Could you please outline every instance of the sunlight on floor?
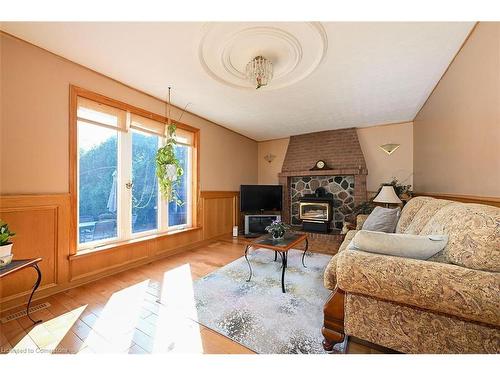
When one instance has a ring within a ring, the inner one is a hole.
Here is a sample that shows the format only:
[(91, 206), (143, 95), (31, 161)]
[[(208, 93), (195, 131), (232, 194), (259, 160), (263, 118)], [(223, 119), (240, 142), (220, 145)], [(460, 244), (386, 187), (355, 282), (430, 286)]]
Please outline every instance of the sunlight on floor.
[(190, 264), (185, 264), (164, 273), (160, 296), (161, 306), (159, 310), (154, 334), (153, 353), (163, 353), (167, 352), (184, 353), (203, 353), (203, 349), (199, 325), (193, 321), (197, 319), (192, 278)]
[[(58, 346), (65, 336), (67, 335), (71, 328), (84, 311), (87, 305), (84, 305), (71, 311), (56, 317), (50, 320), (37, 325), (32, 328), (27, 335), (20, 340), (11, 351), (11, 353), (31, 352), (38, 353), (53, 353), (58, 352)], [(60, 351), (64, 353), (64, 348)]]
[(20, 336), (16, 346), (9, 352), (14, 353), (135, 353), (139, 352), (160, 353), (183, 353), (202, 354), (204, 350), (202, 337), (205, 337), (204, 328), (198, 324), (191, 269), (190, 264), (184, 264), (164, 272), (161, 283), (148, 278), (111, 294), (103, 293), (102, 298), (97, 294), (97, 300), (76, 308), (31, 328), (28, 334)]
[(133, 344), (132, 340), (135, 328), (139, 321), (142, 307), (147, 291), (149, 283), (149, 278), (139, 283), (114, 293), (107, 302), (95, 323), (92, 325), (92, 331), (86, 339), (84, 344), (91, 347), (94, 351), (105, 352), (123, 352), (128, 350)]
[(164, 307), (171, 307), (181, 312), (186, 316), (196, 320), (197, 314), (195, 303), (192, 277), (191, 274), (191, 269), (189, 264), (184, 264), (164, 273), (159, 300)]

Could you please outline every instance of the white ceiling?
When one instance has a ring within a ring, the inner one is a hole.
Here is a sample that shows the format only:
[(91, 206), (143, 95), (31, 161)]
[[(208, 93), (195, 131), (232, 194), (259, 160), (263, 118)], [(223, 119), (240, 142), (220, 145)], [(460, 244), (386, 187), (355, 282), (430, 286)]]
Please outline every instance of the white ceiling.
[[(26, 22), (22, 23), (1, 23), (1, 29), (20, 38), (158, 97), (165, 98), (168, 85), (173, 86), (173, 103), (181, 107), (190, 102), (188, 110), (256, 140), (263, 140), (316, 131), (409, 121), (413, 119), (446, 69), (474, 24), (470, 22), (403, 22), (399, 23), (341, 22), (305, 23), (200, 23), (178, 22), (146, 23), (63, 23)], [(267, 54), (274, 62), (276, 77), (267, 88), (257, 90), (246, 87), (240, 76), (248, 56)]]

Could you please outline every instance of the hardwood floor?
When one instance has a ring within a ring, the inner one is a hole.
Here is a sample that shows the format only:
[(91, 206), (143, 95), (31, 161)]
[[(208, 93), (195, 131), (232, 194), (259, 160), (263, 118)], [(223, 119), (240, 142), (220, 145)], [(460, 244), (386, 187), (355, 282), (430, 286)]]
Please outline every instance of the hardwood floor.
[[(34, 302), (34, 306), (45, 301), (50, 302), (50, 307), (31, 314), (35, 319), (43, 319), (43, 323), (34, 327), (26, 316), (0, 325), (0, 353), (18, 352), (51, 353), (108, 353), (125, 352), (137, 354), (150, 353), (179, 353), (252, 354), (250, 350), (213, 331), (198, 324), (189, 318), (189, 301), (176, 301), (175, 306), (159, 304), (156, 301), (160, 293), (170, 292), (160, 290), (160, 285), (165, 278), (169, 278), (169, 285), (174, 285), (178, 293), (182, 293), (184, 288), (189, 288), (191, 282), (242, 256), (243, 248), (241, 244), (224, 241), (217, 241), (198, 249), (179, 254), (78, 287)], [(348, 353), (380, 353), (376, 350), (356, 342), (349, 342)], [(14, 310), (3, 312), (2, 317), (23, 309), (18, 308)]]

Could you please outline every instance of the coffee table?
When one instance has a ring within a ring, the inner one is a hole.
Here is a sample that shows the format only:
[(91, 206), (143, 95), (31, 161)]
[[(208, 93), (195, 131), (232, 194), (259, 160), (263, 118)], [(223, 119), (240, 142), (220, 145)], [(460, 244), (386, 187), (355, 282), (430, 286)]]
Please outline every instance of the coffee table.
[(308, 241), (307, 234), (303, 233), (286, 233), (283, 239), (277, 240), (273, 239), (271, 235), (269, 234), (259, 237), (246, 246), (244, 255), (249, 267), (250, 275), (247, 282), (251, 280), (253, 273), (250, 262), (247, 256), (249, 249), (253, 247), (274, 250), (275, 254), (274, 262), (277, 260), (277, 255), (279, 252), (282, 262), (282, 275), (281, 280), (282, 288), (282, 292), (286, 293), (284, 280), (285, 272), (287, 265), (288, 250), (292, 248), (303, 241), (305, 241), (305, 249), (302, 256), (302, 265), (306, 267), (304, 260), (308, 247)]

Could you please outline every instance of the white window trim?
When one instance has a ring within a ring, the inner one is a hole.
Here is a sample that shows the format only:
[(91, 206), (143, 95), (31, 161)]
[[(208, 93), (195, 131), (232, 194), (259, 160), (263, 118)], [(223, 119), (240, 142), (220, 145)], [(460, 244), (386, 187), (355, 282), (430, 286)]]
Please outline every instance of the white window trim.
[[(188, 158), (188, 166), (187, 170), (188, 176), (188, 193), (186, 199), (188, 205), (186, 223), (173, 226), (169, 226), (168, 203), (162, 196), (158, 185), (157, 220), (157, 228), (151, 230), (135, 233), (132, 230), (132, 189), (126, 189), (125, 184), (132, 181), (132, 131), (136, 131), (140, 133), (149, 134), (138, 129), (130, 130), (130, 115), (127, 111), (127, 132), (117, 130), (117, 214), (117, 236), (112, 238), (80, 243), (79, 234), (79, 216), (80, 208), (79, 203), (80, 181), (79, 174), (80, 166), (79, 157), (77, 157), (76, 169), (77, 180), (76, 184), (77, 204), (77, 251), (90, 250), (133, 239), (138, 239), (155, 235), (166, 234), (177, 231), (192, 228), (193, 206), (192, 208), (193, 196), (192, 185), (194, 148), (192, 144), (186, 144), (179, 142), (180, 145), (189, 147)], [(159, 142), (158, 147), (162, 147), (165, 143), (165, 138), (158, 136)], [(77, 124), (77, 144), (76, 146), (78, 150), (78, 121)], [(129, 160), (129, 163), (123, 163), (122, 160)], [(102, 124), (103, 127), (110, 128), (106, 124)], [(92, 122), (93, 125), (102, 125), (97, 123)], [(123, 215), (126, 211), (129, 215)]]

